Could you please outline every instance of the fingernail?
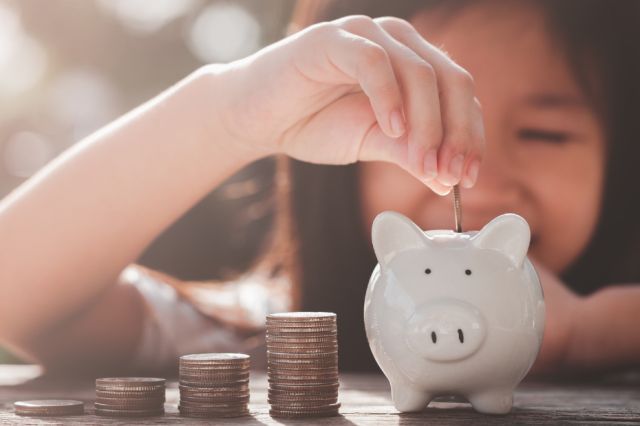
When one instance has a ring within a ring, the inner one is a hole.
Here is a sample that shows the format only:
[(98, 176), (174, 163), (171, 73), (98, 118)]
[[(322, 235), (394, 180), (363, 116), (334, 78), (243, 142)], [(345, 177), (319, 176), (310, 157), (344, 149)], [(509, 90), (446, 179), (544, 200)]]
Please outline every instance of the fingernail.
[(390, 115), (390, 126), (393, 137), (399, 137), (404, 134), (406, 130), (402, 113), (397, 110), (393, 110)]
[(430, 180), (434, 179), (437, 175), (437, 150), (433, 149), (429, 149), (425, 155), (424, 160), (424, 175), (425, 179)]
[(452, 188), (453, 187), (445, 187), (440, 190), (434, 190), (435, 193), (441, 196), (445, 196), (449, 194), (451, 192)]
[(464, 157), (462, 154), (458, 154), (450, 161), (448, 171), (449, 172), (439, 177), (439, 179), (443, 185), (452, 186), (459, 182), (461, 177), (464, 159)]
[(470, 188), (474, 186), (477, 180), (480, 164), (479, 160), (476, 159), (472, 161), (467, 170), (467, 173), (464, 179), (463, 186), (466, 188)]

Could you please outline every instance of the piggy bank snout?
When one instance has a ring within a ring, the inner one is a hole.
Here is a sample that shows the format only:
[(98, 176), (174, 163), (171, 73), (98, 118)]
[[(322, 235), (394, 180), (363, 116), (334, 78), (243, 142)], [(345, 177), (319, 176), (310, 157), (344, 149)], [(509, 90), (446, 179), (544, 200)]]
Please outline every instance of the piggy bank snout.
[(405, 331), (405, 339), (410, 349), (427, 359), (440, 362), (447, 362), (460, 360), (468, 357), (478, 350), (486, 338), (486, 327), (484, 317), (476, 307), (464, 301), (454, 299), (434, 301), (422, 306), (409, 318)]

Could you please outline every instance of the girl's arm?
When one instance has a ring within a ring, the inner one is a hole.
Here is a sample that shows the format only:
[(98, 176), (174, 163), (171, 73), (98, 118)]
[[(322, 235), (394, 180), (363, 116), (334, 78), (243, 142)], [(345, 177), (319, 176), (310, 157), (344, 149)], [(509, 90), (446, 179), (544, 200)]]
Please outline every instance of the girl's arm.
[(533, 369), (533, 373), (552, 374), (571, 374), (578, 371), (594, 371), (621, 368), (640, 364), (640, 335), (637, 331), (637, 326), (640, 321), (640, 285), (634, 285), (606, 287), (588, 296), (576, 295), (557, 276), (536, 259), (532, 258), (544, 290), (546, 309), (546, 319), (543, 344)]
[(215, 76), (201, 72), (190, 76), (174, 87), (81, 142), (55, 160), (0, 203), (0, 339), (48, 364), (63, 363), (69, 348), (73, 347), (77, 356), (103, 354), (115, 363), (126, 357), (134, 346), (139, 333), (143, 312), (136, 291), (128, 286), (114, 286), (121, 271), (140, 254), (154, 238), (219, 183), (254, 158), (255, 154), (244, 152), (220, 131), (224, 128), (215, 120), (219, 115), (201, 94), (217, 90)]
[(640, 322), (640, 285), (628, 285), (624, 286), (612, 286), (604, 288), (583, 299), (581, 308), (577, 312), (576, 320), (569, 338), (564, 364), (581, 369), (596, 370), (608, 369), (614, 366), (619, 367), (636, 366), (640, 364), (640, 333), (638, 329)]
[(136, 345), (145, 313), (133, 288), (118, 284), (121, 271), (138, 256), (157, 235), (227, 177), (255, 159), (272, 154), (285, 154), (304, 161), (328, 164), (345, 164), (361, 161), (390, 161), (404, 168), (435, 191), (445, 194), (458, 182), (467, 187), (474, 186), (484, 146), (482, 118), (470, 75), (420, 36), (408, 22), (391, 18), (375, 19), (359, 16), (316, 25), (229, 65), (204, 67), (171, 89), (72, 147), (0, 202), (0, 342), (47, 365), (81, 365), (75, 361), (91, 357), (97, 363), (118, 364), (127, 358)]

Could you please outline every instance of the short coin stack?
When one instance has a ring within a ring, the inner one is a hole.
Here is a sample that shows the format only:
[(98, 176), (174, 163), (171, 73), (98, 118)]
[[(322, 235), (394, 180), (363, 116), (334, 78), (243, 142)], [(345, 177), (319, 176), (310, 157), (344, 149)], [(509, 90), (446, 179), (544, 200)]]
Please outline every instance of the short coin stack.
[(338, 401), (338, 351), (336, 315), (332, 313), (316, 312), (291, 312), (267, 315), (266, 333), (269, 383), (268, 398), (270, 406), (270, 414), (275, 417), (309, 417), (337, 415), (340, 405)]
[(249, 389), (249, 378), (250, 356), (245, 354), (223, 353), (183, 355), (179, 360), (180, 400), (179, 410), (182, 416), (205, 418), (236, 417), (248, 415)]
[(73, 400), (32, 400), (30, 401), (18, 401), (14, 403), (15, 413), (22, 416), (62, 416), (84, 414), (84, 402)]
[(97, 415), (117, 417), (141, 417), (162, 415), (164, 411), (165, 393), (165, 379), (161, 378), (131, 377), (119, 377), (115, 378), (102, 378), (96, 379), (96, 392), (95, 411)]

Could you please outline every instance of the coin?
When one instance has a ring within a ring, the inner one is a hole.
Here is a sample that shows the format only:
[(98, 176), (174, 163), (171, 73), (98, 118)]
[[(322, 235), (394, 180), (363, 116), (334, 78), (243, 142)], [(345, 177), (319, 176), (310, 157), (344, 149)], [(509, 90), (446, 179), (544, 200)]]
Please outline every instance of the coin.
[(98, 403), (112, 406), (123, 406), (138, 407), (140, 408), (150, 406), (160, 406), (164, 404), (165, 400), (164, 398), (149, 398), (145, 399), (141, 398), (96, 398), (96, 403)]
[(117, 398), (140, 399), (160, 399), (164, 400), (165, 394), (165, 388), (151, 391), (105, 391), (96, 389), (96, 398)]
[(332, 333), (337, 332), (337, 328), (335, 326), (329, 326), (323, 327), (319, 326), (309, 327), (274, 327), (272, 326), (268, 328), (268, 336), (280, 335), (285, 334), (283, 335), (298, 334), (302, 335), (315, 334), (328, 334)]
[(300, 403), (308, 401), (316, 402), (320, 403), (329, 404), (337, 402), (338, 394), (328, 395), (297, 395), (284, 394), (280, 395), (268, 395), (268, 403), (282, 404), (283, 402)]
[(314, 344), (323, 345), (327, 345), (331, 344), (336, 345), (338, 344), (336, 336), (315, 336), (281, 335), (267, 335), (266, 338), (267, 348), (271, 344), (289, 344), (301, 346), (302, 345), (310, 345)]
[(236, 353), (203, 353), (199, 354), (182, 355), (179, 360), (182, 363), (190, 363), (199, 364), (214, 363), (225, 364), (248, 363), (250, 360), (250, 356), (246, 354)]
[(243, 402), (245, 403), (249, 401), (250, 396), (249, 394), (243, 395), (231, 395), (201, 396), (197, 396), (185, 394), (181, 394), (180, 399), (181, 401), (185, 401), (205, 403), (231, 403), (235, 402), (239, 403)]
[(250, 362), (250, 355), (233, 353), (208, 353), (206, 354), (193, 354), (180, 357), (179, 368), (180, 414), (187, 417), (235, 417), (248, 414)]
[(270, 415), (274, 417), (311, 417), (330, 416), (337, 415), (339, 411), (340, 403), (335, 403), (323, 407), (301, 408), (295, 408), (287, 409), (278, 407), (270, 409)]
[(96, 401), (94, 404), (95, 408), (105, 409), (124, 410), (156, 410), (161, 408), (164, 406), (164, 402), (154, 401), (149, 401), (142, 403), (135, 403), (131, 401), (123, 400), (118, 401), (110, 402), (100, 402)]
[(96, 415), (114, 417), (137, 417), (156, 416), (164, 414), (165, 390), (165, 379), (148, 377), (113, 377), (96, 379), (96, 400), (94, 404)]
[(202, 389), (209, 388), (214, 388), (239, 386), (248, 385), (249, 383), (249, 379), (242, 380), (228, 381), (209, 381), (209, 382), (205, 380), (201, 381), (188, 380), (180, 378), (180, 384), (185, 386), (198, 387)]
[(461, 234), (462, 230), (462, 217), (461, 198), (459, 185), (453, 185), (454, 209), (454, 213), (455, 231)]
[(142, 417), (159, 416), (164, 414), (164, 408), (147, 410), (143, 409), (139, 410), (132, 409), (128, 410), (112, 409), (100, 408), (96, 408), (95, 411), (96, 414), (101, 416), (118, 417)]
[(335, 313), (327, 312), (308, 312), (298, 311), (296, 312), (285, 312), (268, 314), (266, 317), (267, 322), (275, 321), (279, 323), (292, 322), (301, 322), (324, 321), (335, 321), (337, 317)]
[(275, 417), (311, 417), (319, 415), (336, 415), (338, 411), (338, 348), (336, 315), (332, 313), (293, 312), (276, 314), (267, 316), (266, 330), (268, 395), (271, 415)]
[(291, 345), (287, 345), (277, 344), (279, 345), (270, 344), (268, 348), (270, 352), (276, 352), (292, 354), (320, 354), (332, 352), (337, 352), (337, 345), (333, 345), (329, 347), (308, 347)]
[(165, 386), (165, 378), (131, 377), (112, 377), (110, 378), (98, 378), (95, 382), (96, 386), (106, 390), (111, 389), (129, 389), (133, 388), (146, 389), (157, 389)]
[(283, 352), (269, 351), (268, 356), (274, 359), (282, 358), (293, 359), (323, 359), (330, 358), (337, 359), (338, 354), (337, 351), (327, 352), (321, 352), (308, 354), (295, 352)]
[(240, 393), (245, 393), (249, 392), (248, 382), (242, 385), (234, 386), (227, 386), (209, 387), (193, 386), (189, 385), (179, 384), (179, 389), (181, 393), (196, 394), (206, 394), (204, 395), (218, 394), (222, 395)]
[(14, 403), (15, 412), (17, 415), (28, 416), (59, 416), (83, 414), (84, 412), (84, 404), (82, 401), (70, 400), (31, 400), (27, 401), (18, 401)]
[(195, 409), (188, 407), (184, 407), (179, 404), (178, 408), (181, 415), (186, 417), (201, 418), (225, 418), (238, 417), (245, 416), (249, 414), (248, 408), (244, 408), (240, 410), (232, 410), (228, 411), (222, 410), (201, 410)]
[(321, 387), (318, 386), (314, 387), (301, 387), (298, 385), (291, 386), (284, 389), (271, 387), (268, 390), (268, 395), (271, 396), (303, 396), (307, 397), (336, 395), (338, 394), (338, 384), (334, 384), (330, 385), (326, 385)]
[(179, 377), (187, 381), (196, 381), (217, 382), (221, 383), (230, 382), (234, 383), (240, 381), (245, 381), (249, 379), (249, 371), (241, 373), (232, 373), (234, 374), (215, 372), (208, 372), (196, 373), (192, 372), (186, 373), (187, 372), (182, 372)]

